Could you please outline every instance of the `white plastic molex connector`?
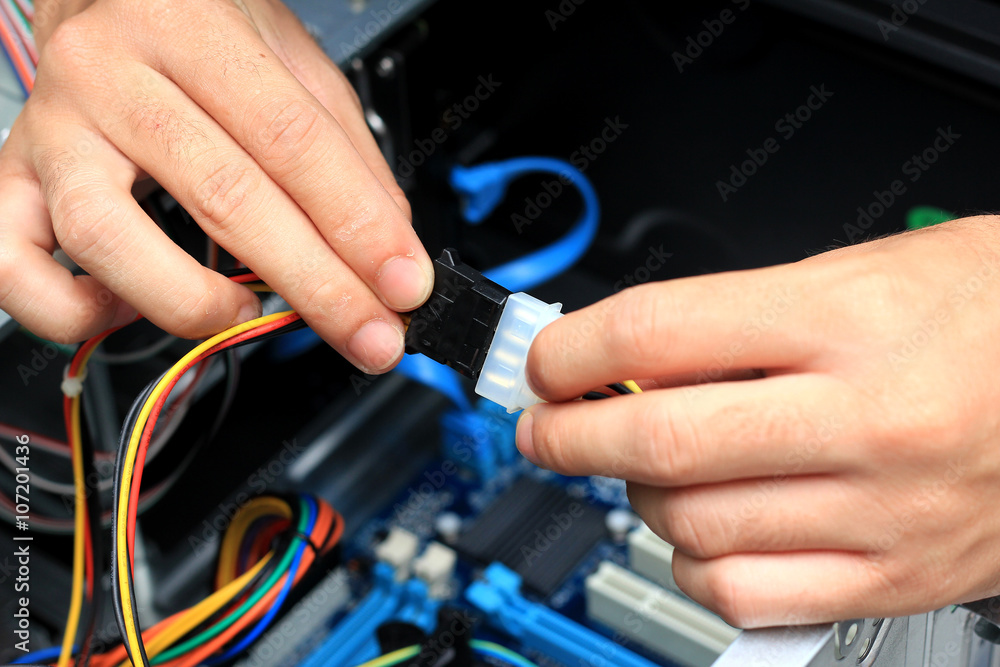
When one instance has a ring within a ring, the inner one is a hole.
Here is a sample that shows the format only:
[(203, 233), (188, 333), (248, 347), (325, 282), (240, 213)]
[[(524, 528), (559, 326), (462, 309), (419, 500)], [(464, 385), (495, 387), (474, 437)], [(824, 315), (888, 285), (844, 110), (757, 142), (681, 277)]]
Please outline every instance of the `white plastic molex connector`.
[(410, 576), (413, 561), (417, 554), (419, 547), (419, 539), (415, 534), (398, 527), (392, 527), (385, 539), (374, 548), (376, 558), (381, 562), (387, 563), (394, 568), (396, 582), (406, 581)]
[(544, 327), (562, 316), (560, 303), (548, 304), (525, 293), (516, 293), (509, 296), (499, 319), (496, 331), (485, 359), (475, 390), (477, 394), (504, 407), (511, 413), (543, 401), (526, 385), (525, 368), (529, 348), (533, 340)]

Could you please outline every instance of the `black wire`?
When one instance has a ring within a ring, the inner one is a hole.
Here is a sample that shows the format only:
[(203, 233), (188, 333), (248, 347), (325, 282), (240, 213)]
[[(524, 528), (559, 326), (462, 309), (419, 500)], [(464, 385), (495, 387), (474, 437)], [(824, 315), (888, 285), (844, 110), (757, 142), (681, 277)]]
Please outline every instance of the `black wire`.
[(621, 395), (632, 394), (634, 392), (621, 383), (614, 383), (606, 386), (610, 389)]
[(604, 399), (611, 398), (611, 395), (596, 391), (592, 391), (582, 396), (582, 399), (587, 400), (599, 400)]
[(239, 268), (221, 269), (217, 270), (217, 273), (230, 278), (237, 277), (254, 273), (254, 271), (247, 267), (241, 267)]
[[(142, 408), (156, 386), (165, 374), (148, 384), (131, 406), (123, 425), (116, 453), (114, 483), (113, 487), (114, 493), (112, 511), (112, 545), (111, 554), (112, 588), (112, 599), (116, 622), (122, 642), (130, 661), (135, 664), (127, 639), (127, 634), (120, 589), (120, 578), (118, 573), (117, 554), (118, 540), (116, 527), (118, 520), (125, 460), (128, 442)], [(132, 585), (131, 563), (126, 563), (127, 576), (131, 598), (131, 608), (134, 618), (138, 619)], [(140, 650), (143, 667), (150, 667), (141, 636), (139, 635)]]
[[(127, 416), (119, 440), (115, 463), (114, 498), (112, 525), (112, 561), (111, 565), (114, 576), (113, 597), (116, 622), (129, 659), (135, 664), (135, 660), (128, 645), (123, 606), (120, 593), (121, 583), (118, 573), (117, 561), (118, 543), (118, 509), (122, 493), (124, 466), (128, 444), (143, 406), (147, 401), (153, 390), (166, 374), (164, 373), (151, 383), (133, 403)], [(142, 667), (150, 667), (138, 621), (137, 603), (134, 588), (134, 577), (130, 562), (125, 562), (126, 580), (130, 598), (130, 607), (135, 623)], [(307, 326), (303, 320), (299, 319), (259, 336), (249, 338), (230, 345), (222, 349), (231, 350), (247, 344), (260, 342)]]

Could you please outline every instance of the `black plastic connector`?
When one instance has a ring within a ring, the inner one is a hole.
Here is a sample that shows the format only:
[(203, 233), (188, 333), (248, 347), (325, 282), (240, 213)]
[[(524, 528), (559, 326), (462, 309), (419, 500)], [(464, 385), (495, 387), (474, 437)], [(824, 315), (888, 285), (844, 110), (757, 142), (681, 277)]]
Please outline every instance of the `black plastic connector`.
[(456, 250), (446, 248), (435, 262), (435, 282), (432, 294), (425, 304), (411, 313), (405, 339), (407, 354), (421, 353), (440, 363), (450, 366), (464, 376), (477, 379), (481, 370), (510, 291), (484, 277), (481, 273), (461, 261)]

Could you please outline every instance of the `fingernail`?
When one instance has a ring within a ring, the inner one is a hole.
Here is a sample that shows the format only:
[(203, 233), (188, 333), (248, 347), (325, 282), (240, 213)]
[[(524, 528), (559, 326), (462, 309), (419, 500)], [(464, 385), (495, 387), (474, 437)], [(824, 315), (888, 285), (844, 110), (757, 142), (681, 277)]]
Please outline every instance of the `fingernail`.
[(401, 353), (404, 345), (403, 333), (397, 328), (382, 320), (371, 320), (359, 329), (350, 339), (347, 344), (347, 349), (349, 353), (356, 361), (362, 365), (361, 370), (368, 372), (376, 372), (384, 369), (393, 364)]
[(516, 440), (517, 446), (523, 456), (535, 465), (539, 465), (534, 447), (533, 438), (533, 415), (527, 410), (522, 412), (516, 426)]
[(259, 300), (254, 299), (254, 301), (243, 306), (241, 308), (236, 318), (232, 324), (234, 326), (261, 317), (262, 311), (262, 306)]
[(376, 277), (376, 286), (379, 292), (391, 308), (402, 310), (410, 310), (417, 307), (426, 300), (431, 288), (431, 279), (423, 270), (414, 258), (406, 256), (398, 256), (387, 261), (379, 270)]
[(139, 314), (136, 309), (122, 299), (116, 307), (115, 314), (112, 320), (110, 328), (123, 326), (130, 323), (136, 319)]

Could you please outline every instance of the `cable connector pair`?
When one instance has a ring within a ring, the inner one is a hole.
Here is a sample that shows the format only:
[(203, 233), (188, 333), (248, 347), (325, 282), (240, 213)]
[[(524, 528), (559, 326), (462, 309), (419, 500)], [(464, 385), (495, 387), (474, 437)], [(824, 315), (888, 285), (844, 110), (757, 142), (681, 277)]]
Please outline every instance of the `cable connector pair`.
[(435, 282), (432, 294), (426, 303), (411, 314), (406, 334), (406, 352), (423, 354), (454, 369), (464, 376), (477, 380), (475, 391), (479, 395), (504, 407), (511, 412), (542, 402), (527, 385), (525, 367), (531, 343), (544, 326), (561, 317), (561, 304), (547, 304), (525, 293), (512, 293), (462, 262), (454, 249), (446, 249), (435, 262)]

